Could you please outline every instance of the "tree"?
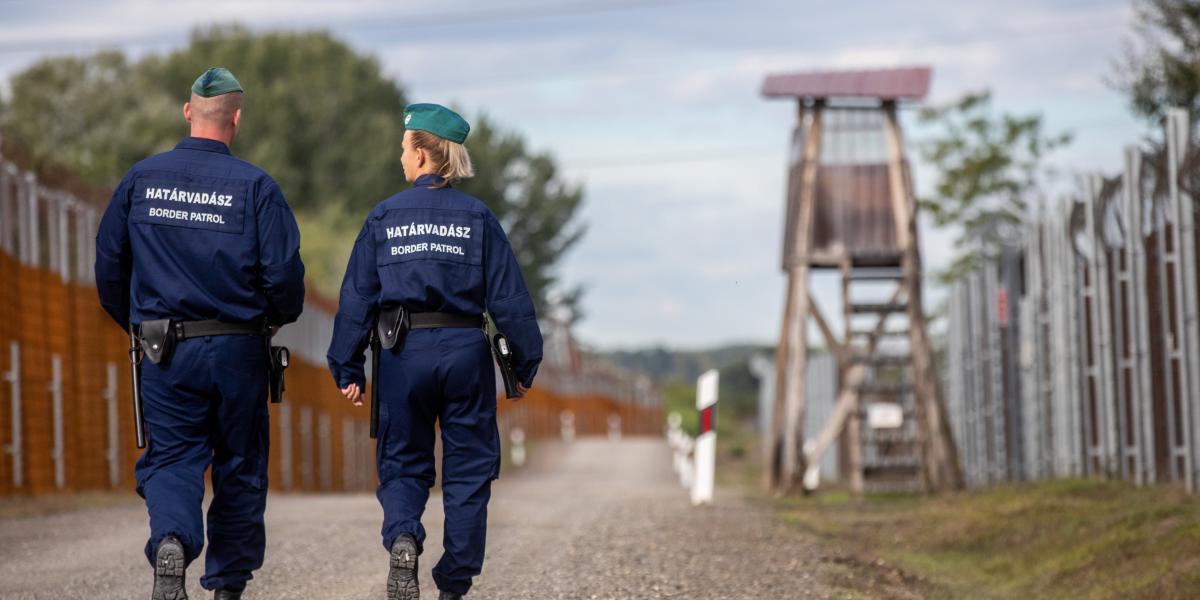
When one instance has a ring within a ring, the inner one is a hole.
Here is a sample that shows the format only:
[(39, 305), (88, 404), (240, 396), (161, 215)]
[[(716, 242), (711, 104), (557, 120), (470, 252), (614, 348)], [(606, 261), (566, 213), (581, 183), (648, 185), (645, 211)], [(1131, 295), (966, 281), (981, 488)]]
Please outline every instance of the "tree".
[(585, 228), (574, 221), (582, 200), (582, 189), (561, 181), (553, 158), (547, 154), (531, 154), (525, 148), (523, 140), (517, 134), (501, 132), (485, 115), (476, 119), (467, 143), (477, 175), (456, 185), (459, 189), (484, 201), (500, 220), (510, 239), (539, 314), (546, 315), (552, 303), (568, 307), (576, 321), (580, 316), (578, 303), (582, 293), (580, 288), (565, 290), (559, 288), (555, 268), (559, 259), (582, 238)]
[(1193, 119), (1200, 118), (1200, 0), (1138, 0), (1135, 4), (1135, 39), (1126, 39), (1123, 58), (1114, 63), (1110, 84), (1127, 94), (1131, 109), (1138, 115), (1157, 126), (1169, 106), (1188, 109)]
[(165, 137), (180, 119), (180, 103), (174, 102), (117, 52), (104, 52), (88, 57), (43, 59), (12, 78), (10, 98), (0, 105), (0, 127), (7, 146), (16, 146), (32, 163), (29, 167), (40, 172), (57, 164), (69, 170), (82, 181), (99, 186), (114, 186), (128, 167), (149, 154), (166, 149), (172, 142)]
[(932, 194), (920, 199), (920, 205), (939, 226), (958, 225), (962, 230), (957, 246), (966, 250), (942, 277), (946, 280), (953, 280), (970, 271), (977, 265), (982, 248), (995, 246), (1001, 239), (1006, 227), (1016, 226), (1028, 213), (1030, 200), (1037, 197), (1039, 187), (1053, 172), (1045, 163), (1048, 154), (1070, 142), (1071, 136), (1066, 133), (1051, 135), (1044, 133), (1041, 115), (992, 115), (990, 91), (967, 95), (946, 105), (922, 109), (919, 118), (922, 123), (940, 128), (940, 133), (918, 146), (921, 157), (935, 167), (939, 175)]
[[(235, 25), (197, 30), (185, 48), (130, 63), (120, 52), (43, 60), (12, 78), (9, 98), (0, 104), (0, 132), (33, 159), (35, 168), (55, 163), (70, 170), (87, 183), (112, 187), (135, 161), (170, 148), (188, 132), (180, 110), (195, 77), (211, 65), (230, 67), (245, 87), (242, 128), (232, 147), (237, 155), (263, 167), (279, 182), (301, 225), (303, 255), (311, 280), (325, 294), (335, 295), (352, 244), (366, 214), (375, 204), (405, 187), (399, 159), (403, 134), (402, 109), (406, 102), (402, 88), (384, 73), (376, 59), (363, 55), (325, 32), (251, 32)], [(561, 181), (552, 156), (528, 152), (520, 135), (501, 132), (481, 117), (467, 143), (481, 175), (462, 186), (489, 204), (506, 227), (538, 308), (546, 311), (552, 297), (578, 298), (578, 290), (561, 290), (554, 273), (558, 262), (583, 233), (575, 221), (583, 192)]]

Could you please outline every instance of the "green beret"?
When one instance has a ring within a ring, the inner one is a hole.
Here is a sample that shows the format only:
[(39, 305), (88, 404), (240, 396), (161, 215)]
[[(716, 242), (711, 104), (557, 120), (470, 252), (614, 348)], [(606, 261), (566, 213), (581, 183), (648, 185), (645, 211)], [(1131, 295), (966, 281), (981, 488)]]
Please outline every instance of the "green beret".
[(421, 103), (408, 105), (404, 111), (404, 121), (406, 129), (427, 131), (445, 139), (461, 144), (465, 141), (470, 130), (469, 123), (458, 114), (438, 104)]
[(221, 67), (212, 67), (198, 77), (191, 88), (194, 93), (202, 97), (212, 97), (234, 92), (243, 92), (241, 85), (228, 69)]

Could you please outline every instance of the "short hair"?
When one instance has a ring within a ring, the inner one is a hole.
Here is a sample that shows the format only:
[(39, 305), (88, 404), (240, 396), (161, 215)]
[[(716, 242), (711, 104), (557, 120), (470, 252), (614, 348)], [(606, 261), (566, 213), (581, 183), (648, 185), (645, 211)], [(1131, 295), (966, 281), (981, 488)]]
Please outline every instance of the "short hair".
[(414, 149), (424, 150), (429, 156), (431, 163), (435, 165), (437, 174), (449, 181), (459, 180), (474, 177), (474, 171), (469, 154), (465, 146), (424, 130), (410, 130), (412, 133), (411, 144)]
[(223, 123), (232, 121), (234, 114), (241, 108), (243, 94), (239, 92), (232, 92), (212, 97), (203, 97), (193, 92), (189, 101), (193, 120)]

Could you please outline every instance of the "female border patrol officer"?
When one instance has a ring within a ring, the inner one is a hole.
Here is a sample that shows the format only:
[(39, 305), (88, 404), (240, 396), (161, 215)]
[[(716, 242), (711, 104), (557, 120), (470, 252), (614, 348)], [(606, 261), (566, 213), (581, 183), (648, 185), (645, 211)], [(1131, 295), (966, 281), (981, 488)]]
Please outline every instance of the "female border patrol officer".
[(383, 544), (391, 552), (388, 599), (418, 600), (417, 561), (426, 534), (420, 521), (434, 478), (434, 425), (440, 421), (443, 450), (444, 554), (432, 572), (442, 598), (458, 598), (468, 591), (483, 562), (490, 483), (499, 475), (500, 450), (496, 421), (496, 382), (490, 346), (482, 329), (486, 310), (510, 342), (519, 396), (531, 385), (542, 355), (542, 340), (531, 299), (508, 239), (494, 214), (480, 201), (454, 189), (449, 182), (474, 175), (464, 143), (470, 129), (467, 122), (451, 110), (431, 103), (406, 106), (401, 166), (412, 187), (385, 200), (372, 210), (355, 242), (343, 282), (333, 336), (327, 358), (335, 381), (349, 400), (360, 406), (364, 385), (364, 351), (376, 319), (394, 320), (386, 329), (402, 331), (392, 350), (383, 350), (377, 374), (380, 428), (377, 444), (378, 497), (384, 511)]

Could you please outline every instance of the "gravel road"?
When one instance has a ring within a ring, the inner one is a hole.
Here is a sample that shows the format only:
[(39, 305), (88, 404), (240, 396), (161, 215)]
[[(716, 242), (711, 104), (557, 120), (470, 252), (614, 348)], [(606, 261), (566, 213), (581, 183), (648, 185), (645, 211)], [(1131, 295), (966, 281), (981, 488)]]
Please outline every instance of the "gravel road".
[[(532, 464), (519, 472), (509, 469), (493, 489), (486, 562), (470, 598), (591, 599), (666, 598), (799, 598), (833, 596), (824, 577), (820, 554), (812, 537), (779, 524), (766, 508), (720, 488), (715, 507), (692, 508), (671, 475), (669, 451), (660, 439), (626, 437), (622, 442), (583, 438), (572, 444), (539, 444)], [(151, 572), (140, 551), (148, 530), (143, 504), (131, 502), (53, 515), (0, 520), (0, 599), (64, 598), (123, 599), (148, 597)], [(382, 513), (373, 495), (314, 495), (280, 494), (271, 496), (267, 510), (268, 544), (266, 563), (247, 588), (246, 599), (384, 598), (387, 556), (377, 537)], [(441, 554), (441, 496), (434, 495), (424, 520), (430, 535), (421, 562), (423, 595), (437, 598), (429, 571)], [(199, 560), (189, 571), (192, 599), (208, 598), (197, 582), (203, 566)]]

